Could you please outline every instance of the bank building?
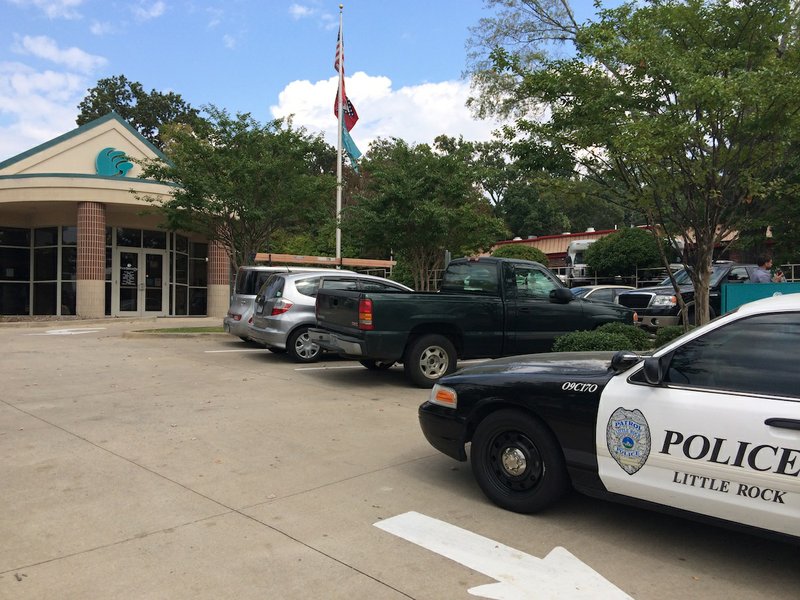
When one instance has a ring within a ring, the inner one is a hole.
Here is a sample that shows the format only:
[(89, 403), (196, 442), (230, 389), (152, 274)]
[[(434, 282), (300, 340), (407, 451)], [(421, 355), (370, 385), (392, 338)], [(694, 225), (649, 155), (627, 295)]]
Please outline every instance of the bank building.
[(162, 153), (116, 113), (111, 113), (0, 163), (0, 317), (78, 316), (83, 318), (173, 316), (223, 316), (228, 309), (230, 264), (223, 246), (192, 233), (167, 231), (159, 227), (164, 217), (141, 197), (168, 198), (171, 186), (141, 177), (140, 159), (165, 159)]

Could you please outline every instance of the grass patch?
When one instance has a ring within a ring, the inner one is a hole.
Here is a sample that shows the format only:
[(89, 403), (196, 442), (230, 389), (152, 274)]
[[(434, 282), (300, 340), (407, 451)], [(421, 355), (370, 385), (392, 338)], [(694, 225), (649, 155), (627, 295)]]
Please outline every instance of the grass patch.
[(146, 333), (176, 333), (181, 334), (204, 333), (224, 333), (224, 328), (221, 326), (207, 326), (203, 327), (185, 327), (165, 328), (141, 330), (137, 332)]

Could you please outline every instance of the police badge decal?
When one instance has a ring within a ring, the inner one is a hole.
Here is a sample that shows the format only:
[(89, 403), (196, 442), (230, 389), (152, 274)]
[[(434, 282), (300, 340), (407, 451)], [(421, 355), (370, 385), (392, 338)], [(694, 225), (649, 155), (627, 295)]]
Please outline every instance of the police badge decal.
[(630, 475), (634, 474), (644, 466), (649, 455), (651, 447), (651, 438), (648, 424), (642, 412), (637, 409), (632, 411), (620, 407), (615, 410), (609, 419), (606, 430), (607, 446), (611, 455), (621, 468)]

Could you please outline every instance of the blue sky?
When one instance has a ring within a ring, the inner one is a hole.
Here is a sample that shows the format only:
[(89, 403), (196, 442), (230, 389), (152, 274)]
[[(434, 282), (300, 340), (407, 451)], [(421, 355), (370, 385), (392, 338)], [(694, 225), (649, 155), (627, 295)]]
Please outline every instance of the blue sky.
[[(332, 110), (336, 79), (333, 62), (339, 16), (339, 2), (313, 0), (0, 0), (0, 162), (74, 128), (78, 104), (99, 79), (120, 74), (141, 83), (146, 90), (175, 91), (196, 108), (211, 103), (232, 113), (248, 112), (261, 122), (293, 113), (295, 124), (323, 134), (334, 144), (336, 123)], [(430, 142), (438, 134), (461, 135), (470, 140), (488, 139), (497, 123), (474, 120), (464, 106), (470, 87), (461, 77), (465, 67), (465, 45), (469, 28), (489, 13), (481, 0), (350, 0), (343, 3), (347, 91), (361, 118), (351, 134), (363, 152), (376, 137), (399, 137), (413, 143)], [(591, 9), (590, 0), (572, 2), (579, 11)]]

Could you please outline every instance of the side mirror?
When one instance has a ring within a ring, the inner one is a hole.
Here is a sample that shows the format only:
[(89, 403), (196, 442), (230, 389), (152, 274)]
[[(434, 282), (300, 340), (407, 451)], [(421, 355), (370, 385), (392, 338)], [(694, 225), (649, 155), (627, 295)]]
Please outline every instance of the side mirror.
[(640, 355), (633, 352), (625, 351), (622, 350), (615, 353), (612, 358), (610, 366), (615, 373), (621, 373), (640, 361), (642, 358)]
[(549, 298), (551, 302), (565, 304), (570, 302), (574, 300), (574, 296), (572, 292), (569, 288), (556, 288), (551, 290), (549, 294)]
[(645, 358), (643, 370), (646, 382), (652, 385), (660, 385), (663, 381), (663, 373), (661, 361), (657, 358), (651, 357)]

